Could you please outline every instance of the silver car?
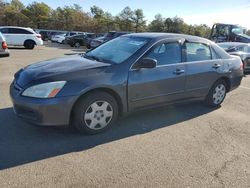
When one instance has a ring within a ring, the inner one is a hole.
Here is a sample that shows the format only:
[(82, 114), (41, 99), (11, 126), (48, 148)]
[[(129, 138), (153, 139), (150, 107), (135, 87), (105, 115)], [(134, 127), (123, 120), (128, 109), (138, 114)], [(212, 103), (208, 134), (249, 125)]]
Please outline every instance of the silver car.
[(244, 72), (249, 72), (250, 70), (250, 43), (246, 44), (248, 43), (231, 42), (226, 42), (224, 43), (219, 43), (218, 45), (224, 49), (227, 52), (231, 55), (235, 55), (240, 57), (242, 61), (244, 70)]
[(0, 33), (0, 56), (9, 56), (9, 52), (7, 44), (5, 39), (1, 32)]

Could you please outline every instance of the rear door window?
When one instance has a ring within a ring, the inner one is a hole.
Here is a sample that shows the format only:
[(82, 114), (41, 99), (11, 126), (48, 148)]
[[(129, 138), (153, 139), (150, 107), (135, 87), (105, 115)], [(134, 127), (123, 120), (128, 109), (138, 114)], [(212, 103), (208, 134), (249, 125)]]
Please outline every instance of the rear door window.
[(187, 42), (186, 44), (185, 42), (186, 54), (187, 62), (198, 61), (203, 61), (210, 60), (212, 59), (212, 55), (209, 46), (201, 43), (193, 43)]

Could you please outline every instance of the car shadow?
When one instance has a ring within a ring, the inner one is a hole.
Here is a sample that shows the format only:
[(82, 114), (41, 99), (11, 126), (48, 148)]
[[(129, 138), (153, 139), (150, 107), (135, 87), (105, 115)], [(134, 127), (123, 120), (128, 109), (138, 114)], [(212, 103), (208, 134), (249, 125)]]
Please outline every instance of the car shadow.
[(11, 50), (29, 50), (25, 48), (26, 47), (20, 46), (9, 46), (8, 49)]
[(22, 121), (14, 115), (12, 108), (0, 109), (0, 170), (1, 170), (41, 160), (74, 152), (83, 152), (97, 146), (122, 139), (137, 135), (149, 133), (149, 132), (170, 126), (174, 126), (178, 123), (198, 117), (208, 113), (216, 109), (209, 109), (199, 103), (194, 103), (190, 104), (173, 106), (169, 106), (152, 110), (137, 112), (119, 120), (116, 125), (109, 130), (101, 134), (95, 135), (84, 135), (79, 133), (73, 129), (54, 127), (40, 127), (31, 125)]

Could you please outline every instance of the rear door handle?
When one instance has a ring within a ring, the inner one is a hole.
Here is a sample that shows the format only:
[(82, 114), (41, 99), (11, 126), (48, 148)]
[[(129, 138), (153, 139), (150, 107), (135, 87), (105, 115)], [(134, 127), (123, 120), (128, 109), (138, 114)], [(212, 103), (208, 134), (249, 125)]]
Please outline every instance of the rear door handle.
[(217, 69), (221, 67), (221, 65), (219, 64), (214, 64), (212, 68)]
[(174, 74), (179, 75), (185, 73), (185, 70), (178, 69), (177, 68), (175, 72), (174, 70)]

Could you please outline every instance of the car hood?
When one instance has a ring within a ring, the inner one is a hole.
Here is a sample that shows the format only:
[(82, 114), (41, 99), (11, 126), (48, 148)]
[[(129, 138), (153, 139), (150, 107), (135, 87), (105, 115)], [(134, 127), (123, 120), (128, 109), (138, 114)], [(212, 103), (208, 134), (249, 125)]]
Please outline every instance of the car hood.
[(242, 42), (250, 43), (250, 36), (249, 36), (245, 34), (239, 34), (238, 37), (240, 37), (243, 41)]
[(81, 71), (88, 70), (101, 67), (106, 67), (111, 65), (109, 64), (95, 61), (91, 60), (85, 58), (80, 55), (72, 55), (72, 56), (54, 59), (44, 61), (40, 62), (30, 65), (23, 69), (22, 69), (15, 74), (15, 79), (18, 85), (22, 87), (28, 84), (32, 81), (48, 77), (60, 75), (68, 74)]

